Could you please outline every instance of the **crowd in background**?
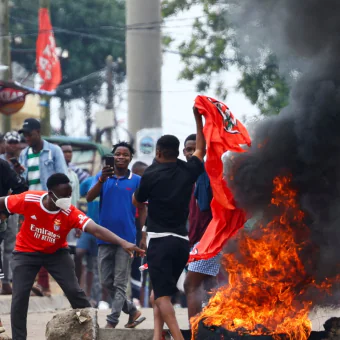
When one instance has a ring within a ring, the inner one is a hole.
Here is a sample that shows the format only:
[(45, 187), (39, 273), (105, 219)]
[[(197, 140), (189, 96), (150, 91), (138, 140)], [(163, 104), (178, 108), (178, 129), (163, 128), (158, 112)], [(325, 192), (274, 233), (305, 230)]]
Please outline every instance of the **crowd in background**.
[[(20, 131), (9, 131), (0, 138), (0, 156), (18, 176), (25, 180), (28, 190), (47, 190), (47, 178), (56, 173), (62, 173), (68, 176), (72, 189), (72, 204), (82, 210), (95, 222), (108, 229), (127, 241), (138, 244), (143, 240), (143, 229), (147, 215), (148, 200), (134, 207), (132, 197), (135, 192), (142, 198), (139, 188), (142, 176), (149, 165), (138, 161), (133, 163), (134, 149), (129, 143), (121, 142), (113, 146), (112, 154), (103, 158), (103, 169), (97, 174), (90, 174), (87, 169), (83, 169), (72, 163), (72, 146), (68, 144), (56, 145), (43, 140), (40, 133), (40, 123), (35, 119), (27, 119)], [(140, 307), (148, 307), (155, 303), (150, 296), (153, 289), (148, 271), (141, 272), (139, 268), (145, 260), (139, 257), (132, 258), (118, 246), (106, 243), (97, 239), (91, 234), (75, 229), (68, 234), (67, 241), (74, 260), (76, 275), (81, 286), (90, 300), (92, 306), (101, 309), (111, 309), (111, 313), (107, 316), (107, 327), (113, 328), (117, 325), (121, 311), (134, 316), (128, 323), (132, 328), (140, 315)], [(189, 234), (188, 238), (191, 249), (200, 240), (212, 217), (210, 207), (212, 196), (209, 179), (204, 170), (198, 171), (200, 160), (195, 156), (196, 144), (196, 134), (192, 134), (185, 140), (183, 153), (189, 165), (198, 163), (185, 171), (193, 171), (190, 180), (185, 179), (190, 201), (183, 214), (179, 211), (180, 216), (189, 211), (189, 216), (185, 227)], [(219, 255), (207, 261), (199, 261), (191, 264), (183, 270), (177, 283), (178, 292), (173, 293), (171, 299), (173, 304), (179, 307), (188, 307), (189, 318), (199, 312), (207, 297), (206, 293), (211, 287), (216, 286), (216, 278), (219, 273)], [(11, 281), (11, 254), (15, 245), (16, 236), (21, 224), (21, 217), (16, 214), (8, 217), (6, 231), (0, 232), (1, 254), (3, 272), (1, 294), (8, 295), (12, 294)], [(43, 296), (52, 296), (51, 280), (46, 268), (41, 268), (30, 295)], [(179, 185), (177, 194), (180, 198), (182, 188)], [(182, 177), (184, 172), (178, 172), (175, 176)], [(164, 144), (174, 142), (165, 138)], [(179, 155), (174, 155), (175, 162)], [(165, 156), (165, 164), (169, 163)], [(183, 258), (184, 264), (188, 260)], [(84, 197), (87, 202), (84, 206)]]
[[(76, 273), (79, 281), (87, 294), (91, 299), (91, 304), (102, 309), (109, 309), (111, 299), (106, 289), (100, 285), (98, 269), (98, 247), (96, 238), (88, 233), (74, 230), (69, 233), (67, 240), (71, 252), (74, 256)], [(56, 160), (53, 169), (49, 172), (49, 164), (46, 165), (47, 176), (55, 172), (64, 172), (70, 179), (72, 187), (72, 204), (87, 213), (90, 218), (99, 224), (99, 196), (91, 202), (84, 203), (84, 199), (92, 185), (95, 176), (91, 176), (88, 169), (79, 167), (72, 163), (73, 148), (70, 144), (65, 143), (60, 145), (61, 152), (56, 151)], [(0, 136), (0, 158), (6, 161), (10, 167), (23, 177), (26, 175), (20, 169), (26, 165), (28, 169), (33, 166), (28, 155), (28, 144), (24, 136), (17, 131), (10, 131)], [(3, 277), (1, 281), (1, 295), (8, 295), (12, 294), (11, 281), (11, 255), (14, 248), (16, 236), (22, 222), (19, 215), (12, 215), (8, 218), (6, 231), (0, 234), (1, 256), (3, 267)], [(139, 269), (141, 262), (141, 258), (135, 258), (132, 265), (130, 284), (129, 290), (135, 304), (139, 307), (150, 307), (148, 300), (144, 302), (142, 288), (141, 273)], [(43, 296), (51, 296), (50, 278), (46, 270), (42, 269), (39, 273), (36, 283), (32, 289), (32, 295)], [(46, 181), (33, 173), (29, 173), (28, 186), (29, 190), (46, 190)], [(32, 119), (28, 121), (33, 123), (33, 141), (33, 145), (38, 144), (41, 139), (34, 134), (41, 129), (37, 121)], [(132, 167), (132, 171), (138, 175), (142, 175), (147, 165), (141, 162), (135, 162)], [(43, 150), (52, 147), (52, 150), (58, 150), (57, 146), (42, 140)], [(136, 213), (137, 245), (140, 238), (140, 231), (138, 213)], [(148, 281), (146, 276), (143, 289), (148, 289), (145, 285)], [(28, 136), (29, 143), (32, 141)], [(48, 152), (47, 157), (51, 157)]]

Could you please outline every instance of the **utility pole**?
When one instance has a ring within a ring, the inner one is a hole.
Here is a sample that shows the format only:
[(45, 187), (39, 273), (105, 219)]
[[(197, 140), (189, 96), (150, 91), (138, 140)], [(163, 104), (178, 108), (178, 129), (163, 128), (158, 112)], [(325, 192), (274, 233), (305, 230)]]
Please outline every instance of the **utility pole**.
[(128, 128), (135, 139), (137, 130), (145, 128), (160, 128), (162, 124), (161, 99), (161, 70), (162, 62), (161, 39), (161, 0), (126, 0), (127, 20), (126, 53), (128, 88)]
[[(39, 102), (40, 108), (41, 128), (41, 133), (45, 136), (50, 136), (51, 134), (50, 112), (50, 103), (51, 97), (42, 95), (40, 98), (40, 104)], [(50, 5), (50, 0), (39, 0), (40, 2), (40, 8), (45, 8), (49, 9)]]
[(113, 110), (114, 108), (114, 102), (113, 104), (114, 96), (114, 86), (113, 82), (114, 78), (114, 65), (113, 58), (110, 54), (106, 59), (106, 72), (107, 92), (107, 100), (106, 109), (109, 110)]
[[(10, 54), (10, 48), (9, 25), (9, 0), (0, 0), (0, 64), (4, 70), (0, 70), (0, 79), (6, 81), (10, 80), (10, 72), (11, 74), (10, 65), (11, 61)], [(11, 131), (11, 117), (3, 114), (2, 117), (2, 132)]]
[[(113, 117), (114, 118), (112, 122), (110, 122), (115, 128), (116, 117), (115, 119), (114, 104), (114, 63), (113, 58), (110, 54), (106, 59), (106, 71), (107, 93), (107, 103), (105, 109), (113, 112), (112, 118)], [(112, 129), (108, 129), (106, 132), (107, 136), (106, 136), (110, 144), (112, 143)]]
[(59, 116), (61, 124), (61, 126), (60, 131), (61, 135), (66, 135), (66, 115), (65, 104), (65, 100), (62, 98), (60, 98), (60, 103)]

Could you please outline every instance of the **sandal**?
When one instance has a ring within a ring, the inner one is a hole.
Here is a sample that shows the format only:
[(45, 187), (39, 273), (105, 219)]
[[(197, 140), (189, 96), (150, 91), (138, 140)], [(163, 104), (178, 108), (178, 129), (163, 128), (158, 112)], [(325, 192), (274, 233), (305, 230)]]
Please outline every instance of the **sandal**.
[(42, 287), (38, 284), (34, 285), (31, 289), (32, 291), (35, 295), (36, 296), (40, 296), (40, 297), (44, 296)]
[(140, 311), (136, 310), (134, 314), (130, 315), (129, 318), (128, 323), (123, 327), (128, 328), (134, 328), (140, 324), (147, 319), (144, 317), (140, 317), (142, 313)]

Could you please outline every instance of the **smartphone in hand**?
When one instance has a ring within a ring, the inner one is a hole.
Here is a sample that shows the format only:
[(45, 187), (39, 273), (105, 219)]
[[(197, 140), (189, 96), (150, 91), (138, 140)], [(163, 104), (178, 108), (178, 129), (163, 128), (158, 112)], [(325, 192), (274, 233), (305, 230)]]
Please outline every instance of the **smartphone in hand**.
[(105, 165), (108, 166), (112, 167), (113, 169), (114, 165), (114, 156), (105, 156), (104, 161), (105, 159)]

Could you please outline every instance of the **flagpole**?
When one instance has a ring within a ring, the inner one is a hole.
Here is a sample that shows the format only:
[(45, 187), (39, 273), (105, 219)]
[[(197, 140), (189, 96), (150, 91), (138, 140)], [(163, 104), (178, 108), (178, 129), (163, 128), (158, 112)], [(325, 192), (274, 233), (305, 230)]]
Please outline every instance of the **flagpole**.
[[(51, 98), (48, 96), (44, 95), (40, 96), (40, 104), (39, 102), (40, 108), (41, 128), (41, 133), (45, 136), (50, 136), (51, 134), (50, 110), (50, 102)], [(50, 5), (50, 0), (40, 0), (40, 8), (45, 8), (49, 9)]]
[[(10, 80), (10, 48), (9, 25), (9, 0), (0, 1), (0, 36), (3, 38), (0, 38), (0, 65), (4, 66), (0, 72), (0, 76), (1, 80), (6, 81)], [(11, 117), (7, 115), (3, 114), (2, 117), (2, 124), (1, 128), (2, 132), (6, 132), (11, 130)]]

